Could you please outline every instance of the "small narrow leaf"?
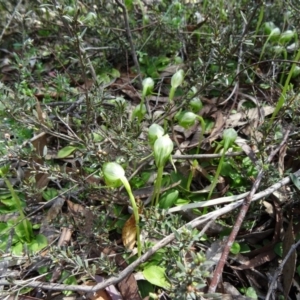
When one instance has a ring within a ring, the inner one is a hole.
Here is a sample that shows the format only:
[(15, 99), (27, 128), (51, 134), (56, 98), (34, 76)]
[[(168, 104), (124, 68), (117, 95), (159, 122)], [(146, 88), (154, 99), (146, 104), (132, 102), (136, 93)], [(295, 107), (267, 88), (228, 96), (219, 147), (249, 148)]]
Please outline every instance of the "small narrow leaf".
[(72, 146), (67, 146), (63, 148), (58, 151), (57, 157), (59, 158), (63, 158), (67, 157), (74, 152), (77, 148), (78, 147)]

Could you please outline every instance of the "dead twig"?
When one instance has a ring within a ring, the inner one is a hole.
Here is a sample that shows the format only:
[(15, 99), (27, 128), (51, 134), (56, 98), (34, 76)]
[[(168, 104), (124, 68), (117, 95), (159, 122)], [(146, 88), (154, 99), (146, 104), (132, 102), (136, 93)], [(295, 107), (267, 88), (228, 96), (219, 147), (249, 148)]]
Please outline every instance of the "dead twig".
[(292, 254), (297, 248), (300, 244), (300, 241), (298, 241), (298, 242), (291, 246), (291, 247), (285, 258), (283, 260), (277, 269), (275, 273), (269, 286), (268, 292), (266, 298), (264, 299), (268, 300), (271, 299), (271, 295), (273, 290), (275, 289), (274, 287), (276, 286), (277, 280), (279, 276), (282, 272), (284, 266), (288, 260), (289, 258)]
[[(243, 222), (247, 212), (249, 208), (253, 197), (255, 193), (259, 186), (264, 174), (264, 168), (262, 167), (253, 185), (249, 195), (245, 199), (236, 221), (222, 253), (220, 260), (219, 260), (213, 275), (209, 288), (208, 292), (213, 293), (215, 292), (218, 284), (222, 275), (224, 266), (228, 257), (231, 247), (236, 238), (237, 235)], [(285, 134), (282, 141), (276, 149), (271, 152), (267, 160), (267, 163), (270, 163), (281, 148), (285, 144), (287, 139), (289, 135), (290, 129), (288, 129)]]
[(20, 0), (15, 7), (14, 11), (13, 12), (8, 20), (7, 24), (6, 24), (1, 33), (0, 38), (0, 42), (1, 42), (4, 35), (6, 31), (9, 27), (12, 21), (15, 16), (15, 15), (18, 11), (20, 4), (21, 6), (22, 0)]
[(132, 36), (129, 23), (129, 19), (126, 7), (125, 6), (120, 0), (116, 0), (117, 3), (121, 8), (123, 12), (124, 21), (126, 30), (126, 33), (130, 44), (132, 55), (136, 69), (137, 69), (138, 77), (138, 88), (141, 89), (142, 89), (142, 78), (139, 64), (136, 53), (135, 47), (134, 45)]

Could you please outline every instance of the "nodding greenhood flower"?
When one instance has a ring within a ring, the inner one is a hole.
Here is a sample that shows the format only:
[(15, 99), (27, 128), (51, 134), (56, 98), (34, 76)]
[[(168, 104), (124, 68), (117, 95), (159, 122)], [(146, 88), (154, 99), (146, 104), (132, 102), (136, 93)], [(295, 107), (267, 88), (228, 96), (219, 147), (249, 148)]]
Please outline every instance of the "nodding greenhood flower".
[(124, 178), (125, 178), (125, 172), (121, 165), (117, 164), (119, 163), (112, 162), (108, 162), (110, 163), (105, 163), (103, 167), (103, 173), (106, 184), (111, 187), (119, 187), (123, 184), (121, 179)]
[(149, 78), (145, 78), (142, 83), (143, 87), (143, 89), (142, 96), (144, 97), (151, 94), (153, 90), (154, 86), (154, 82), (152, 78), (148, 77)]
[(286, 44), (292, 41), (292, 40), (295, 36), (295, 32), (291, 30), (287, 30), (281, 34), (279, 39), (279, 43), (282, 44)]
[(195, 124), (196, 118), (197, 120), (197, 115), (195, 113), (191, 112), (187, 112), (185, 113), (181, 116), (181, 117), (179, 121), (179, 125), (185, 128), (188, 128)]
[(123, 184), (129, 196), (129, 197), (133, 211), (134, 217), (136, 224), (136, 233), (138, 249), (138, 256), (141, 256), (141, 252), (142, 248), (140, 237), (139, 216), (138, 208), (129, 183), (126, 177), (125, 176), (125, 172), (122, 166), (115, 162), (109, 162), (105, 164), (104, 165), (102, 169), (102, 170), (106, 184), (109, 186), (114, 187), (118, 187), (122, 185)]
[(300, 67), (299, 66), (295, 66), (295, 67), (292, 74), (292, 78), (296, 78), (297, 77), (300, 75)]
[(173, 75), (171, 79), (171, 87), (170, 91), (169, 96), (170, 101), (173, 100), (175, 93), (176, 89), (181, 85), (184, 79), (184, 72), (183, 70), (179, 70), (174, 74)]
[(174, 90), (175, 89), (181, 85), (183, 81), (184, 77), (184, 72), (183, 70), (179, 70), (174, 74), (173, 75), (171, 79), (171, 86)]
[(273, 29), (270, 34), (268, 39), (269, 39), (274, 42), (278, 41), (278, 38), (279, 40), (281, 34), (281, 30), (277, 27)]
[[(228, 145), (228, 147), (233, 143), (234, 143), (237, 137), (237, 133), (233, 128), (229, 128), (229, 129), (224, 130), (223, 134), (223, 138), (225, 142), (225, 145)], [(227, 150), (229, 149), (224, 149)]]
[(272, 48), (275, 54), (280, 54), (284, 52), (285, 50), (285, 48), (283, 46), (277, 45)]
[(263, 28), (264, 26), (264, 32), (266, 35), (270, 35), (273, 29), (277, 28), (275, 24), (272, 22), (265, 22)]
[(196, 98), (191, 99), (189, 105), (191, 109), (194, 113), (197, 113), (202, 109), (203, 105), (201, 101), (198, 97), (194, 97)]
[(148, 135), (149, 141), (151, 146), (153, 146), (156, 140), (160, 137), (164, 135), (164, 128), (157, 124), (152, 124), (149, 128)]
[(192, 87), (191, 88), (188, 92), (187, 96), (190, 98), (194, 96), (197, 92), (198, 91), (196, 87), (194, 86)]
[(169, 136), (170, 135), (165, 135), (160, 137), (155, 141), (154, 146), (154, 154), (155, 162), (157, 167), (161, 167), (164, 166), (169, 159), (174, 147), (173, 143)]

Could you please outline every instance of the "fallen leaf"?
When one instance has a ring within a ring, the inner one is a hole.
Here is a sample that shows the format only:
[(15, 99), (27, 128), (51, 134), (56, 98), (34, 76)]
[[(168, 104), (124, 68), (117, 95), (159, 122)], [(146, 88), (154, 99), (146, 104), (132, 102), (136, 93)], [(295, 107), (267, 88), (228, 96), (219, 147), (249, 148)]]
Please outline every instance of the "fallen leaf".
[[(226, 128), (231, 127), (236, 127), (241, 126), (247, 124), (252, 120), (256, 120), (260, 118), (259, 115), (258, 110), (257, 108), (253, 108), (244, 112), (240, 112), (230, 115), (226, 121)], [(261, 112), (264, 117), (269, 115), (272, 114), (275, 108), (271, 106), (266, 106), (261, 108)]]
[[(120, 300), (124, 299), (114, 285), (111, 285), (106, 288), (105, 289), (106, 294), (109, 295), (109, 299), (114, 300)], [(97, 283), (100, 283), (104, 281), (104, 278), (98, 275), (95, 275), (95, 279)], [(98, 300), (98, 298), (95, 299), (93, 298), (90, 299)]]
[(219, 111), (218, 111), (211, 115), (215, 119), (215, 123), (210, 135), (207, 139), (208, 140), (210, 144), (219, 137), (219, 136), (221, 132), (224, 128), (224, 123), (225, 123), (223, 114)]
[[(86, 295), (87, 299), (94, 300), (115, 300), (111, 298), (105, 289), (104, 290), (100, 290), (94, 293), (89, 293)], [(86, 282), (85, 285), (89, 286), (93, 286), (96, 285), (96, 282)], [(118, 298), (118, 300), (122, 300), (122, 298)], [(96, 278), (97, 282), (98, 284), (98, 280)], [(96, 275), (96, 277), (100, 277), (98, 276)]]
[(130, 215), (132, 216), (126, 221), (122, 230), (122, 240), (125, 247), (125, 248), (129, 249), (133, 249), (135, 245), (136, 239), (136, 235), (137, 233), (136, 228), (136, 224), (135, 220), (134, 215)]

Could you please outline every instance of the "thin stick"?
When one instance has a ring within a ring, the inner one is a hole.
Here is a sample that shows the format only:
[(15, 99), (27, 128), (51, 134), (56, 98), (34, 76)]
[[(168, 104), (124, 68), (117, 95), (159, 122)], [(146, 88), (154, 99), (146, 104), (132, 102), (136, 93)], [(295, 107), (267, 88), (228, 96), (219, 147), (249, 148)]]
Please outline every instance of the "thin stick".
[(15, 7), (15, 8), (9, 19), (7, 23), (3, 29), (0, 36), (0, 42), (1, 42), (4, 35), (6, 31), (9, 27), (14, 17), (18, 10), (18, 9), (22, 2), (22, 0), (20, 0)]
[[(261, 168), (249, 194), (245, 199), (236, 221), (222, 253), (220, 260), (219, 260), (212, 278), (208, 291), (208, 293), (215, 293), (218, 284), (222, 275), (223, 269), (229, 254), (231, 247), (234, 242), (243, 222), (247, 212), (249, 208), (253, 197), (255, 193), (259, 186), (264, 174), (264, 168)], [(268, 158), (267, 163), (270, 163), (286, 141), (289, 135), (290, 129), (288, 129), (285, 134), (282, 141), (278, 147), (273, 151), (271, 153)]]
[(138, 78), (139, 82), (138, 85), (139, 89), (142, 89), (142, 80), (140, 68), (136, 53), (135, 47), (134, 45), (132, 36), (129, 23), (129, 19), (126, 7), (125, 6), (120, 0), (116, 0), (116, 1), (121, 8), (123, 12), (124, 19), (126, 31), (130, 45), (131, 49), (132, 55), (134, 62), (136, 68), (138, 73)]
[(269, 286), (268, 293), (265, 299), (265, 300), (269, 300), (271, 296), (271, 294), (274, 288), (273, 288), (276, 284), (278, 276), (281, 274), (284, 266), (291, 255), (296, 249), (300, 244), (300, 239), (298, 242), (292, 245), (289, 251), (286, 256), (281, 263), (277, 269), (275, 273)]

